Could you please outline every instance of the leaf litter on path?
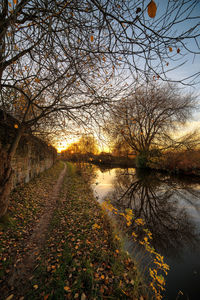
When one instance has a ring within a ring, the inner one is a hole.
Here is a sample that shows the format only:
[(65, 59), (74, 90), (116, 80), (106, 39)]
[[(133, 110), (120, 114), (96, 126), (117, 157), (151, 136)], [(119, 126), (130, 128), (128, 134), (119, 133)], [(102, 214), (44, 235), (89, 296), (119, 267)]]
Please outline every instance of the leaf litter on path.
[[(25, 299), (78, 299), (82, 300), (89, 299), (138, 299), (142, 292), (141, 281), (133, 261), (121, 249), (120, 241), (115, 236), (111, 223), (95, 199), (89, 185), (84, 180), (76, 171), (74, 166), (69, 163), (56, 205), (52, 196), (53, 190), (62, 168), (61, 161), (45, 174), (18, 191), (11, 202), (11, 215), (16, 225), (3, 230), (3, 250), (0, 255), (6, 259), (3, 266), (4, 272), (0, 284), (3, 283), (2, 291), (5, 298), (14, 295), (14, 299), (21, 297)], [(31, 261), (25, 263), (32, 265), (26, 270), (22, 268), (21, 281), (17, 287), (14, 283), (9, 287), (4, 284), (11, 278), (11, 270), (18, 268), (18, 275), (20, 270), (17, 266), (23, 266), (28, 251), (31, 253)], [(43, 217), (43, 213), (49, 211), (45, 230), (40, 221)], [(53, 207), (48, 205), (49, 200), (53, 201)], [(17, 204), (14, 198), (21, 199)], [(31, 240), (35, 233), (36, 238)], [(13, 256), (9, 259), (10, 252)]]

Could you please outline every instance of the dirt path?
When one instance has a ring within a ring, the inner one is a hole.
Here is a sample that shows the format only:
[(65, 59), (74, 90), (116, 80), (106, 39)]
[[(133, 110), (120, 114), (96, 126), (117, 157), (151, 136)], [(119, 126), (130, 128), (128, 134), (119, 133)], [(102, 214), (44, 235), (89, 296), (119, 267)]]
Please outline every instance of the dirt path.
[(45, 242), (51, 218), (56, 207), (59, 194), (63, 181), (66, 171), (66, 166), (64, 163), (64, 169), (62, 170), (50, 196), (45, 200), (45, 204), (44, 209), (40, 217), (37, 222), (36, 226), (34, 229), (32, 234), (27, 242), (27, 244), (24, 249), (24, 253), (27, 253), (21, 258), (17, 257), (13, 269), (12, 274), (8, 281), (8, 285), (10, 286), (12, 293), (19, 296), (20, 294), (20, 290), (24, 292), (24, 290), (26, 287), (26, 283), (31, 279), (33, 271), (37, 266), (37, 258)]
[(106, 214), (97, 202), (90, 187), (87, 183), (87, 170), (91, 174), (91, 168), (82, 170), (67, 162), (67, 174), (62, 162), (58, 161), (53, 167), (31, 182), (15, 191), (11, 197), (10, 222), (0, 233), (0, 242), (3, 252), (0, 251), (0, 257), (3, 263), (0, 262), (3, 272), (0, 278), (0, 299), (4, 300), (63, 299), (142, 299), (148, 299), (142, 297), (144, 285), (134, 263), (127, 254), (122, 251), (120, 239), (117, 233), (113, 233), (113, 228)]

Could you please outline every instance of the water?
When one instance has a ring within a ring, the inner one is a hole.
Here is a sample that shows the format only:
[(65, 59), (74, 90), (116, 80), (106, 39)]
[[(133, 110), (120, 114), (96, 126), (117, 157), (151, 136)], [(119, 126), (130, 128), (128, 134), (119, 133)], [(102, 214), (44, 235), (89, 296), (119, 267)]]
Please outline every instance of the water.
[[(134, 169), (126, 169), (114, 168), (116, 169), (104, 170), (96, 169), (96, 178), (93, 187), (98, 201), (101, 202), (107, 197), (115, 207), (122, 212), (129, 208), (133, 210), (136, 217), (144, 219), (148, 228), (153, 234), (152, 244), (157, 251), (165, 257), (165, 262), (171, 267), (167, 277), (166, 287), (166, 291), (163, 299), (168, 300), (189, 300), (200, 300), (200, 195), (200, 179), (194, 179), (187, 177), (176, 177), (148, 171), (144, 172), (138, 172)], [(129, 239), (126, 246), (130, 253), (136, 255), (135, 251), (135, 247)]]

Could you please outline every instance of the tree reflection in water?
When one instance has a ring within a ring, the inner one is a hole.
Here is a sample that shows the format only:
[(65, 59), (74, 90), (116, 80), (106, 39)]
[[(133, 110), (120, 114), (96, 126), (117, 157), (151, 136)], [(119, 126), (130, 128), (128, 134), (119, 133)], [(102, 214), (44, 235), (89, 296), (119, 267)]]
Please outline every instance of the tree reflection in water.
[[(189, 247), (196, 247), (197, 243), (199, 243), (199, 235), (195, 223), (185, 208), (180, 206), (183, 201), (194, 207), (198, 210), (197, 202), (200, 202), (200, 192), (195, 187), (195, 182), (182, 179), (150, 171), (135, 171), (134, 169), (124, 170), (120, 169), (116, 171), (116, 176), (113, 183), (114, 190), (107, 195), (111, 202), (120, 212), (124, 212), (127, 209), (132, 209), (135, 217), (138, 218), (143, 218), (147, 227), (152, 232), (152, 246), (161, 253), (168, 256), (176, 256), (181, 254), (181, 250), (189, 245)], [(136, 228), (130, 227), (127, 232), (130, 233)], [(142, 233), (137, 231), (140, 239)]]

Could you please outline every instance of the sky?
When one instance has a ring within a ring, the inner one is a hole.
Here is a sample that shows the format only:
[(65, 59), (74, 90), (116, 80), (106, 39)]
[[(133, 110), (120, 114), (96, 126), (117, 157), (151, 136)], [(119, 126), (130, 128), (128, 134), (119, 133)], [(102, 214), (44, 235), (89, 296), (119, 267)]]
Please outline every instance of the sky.
[[(173, 81), (178, 81), (181, 79), (189, 77), (193, 74), (200, 71), (200, 55), (195, 55), (191, 53), (187, 50), (183, 48), (185, 47), (193, 51), (198, 51), (197, 46), (193, 40), (186, 40), (182, 46), (180, 43), (180, 54), (177, 55), (176, 51), (173, 47), (173, 51), (169, 55), (173, 59), (169, 60), (169, 70), (174, 67), (179, 63), (178, 61), (173, 61), (174, 58), (180, 58), (180, 63), (184, 61), (183, 65), (177, 69), (168, 72), (166, 67), (167, 75)], [(56, 146), (59, 152), (67, 148), (70, 144), (78, 141), (79, 137), (75, 136), (69, 136), (59, 141), (60, 142)], [(200, 76), (196, 81), (197, 84), (192, 87), (188, 86), (181, 86), (183, 92), (192, 92), (197, 95), (200, 105)], [(187, 31), (191, 27), (198, 23), (200, 28), (199, 18), (192, 21), (188, 20), (187, 22), (179, 24), (176, 27), (177, 32)], [(193, 129), (200, 126), (200, 110), (194, 111), (193, 120), (187, 123), (187, 127), (186, 132), (189, 128)], [(157, 12), (154, 22), (156, 22), (166, 9), (167, 1), (159, 0), (154, 0), (157, 5)], [(200, 0), (197, 6), (196, 10), (191, 13), (191, 16), (200, 16)], [(108, 146), (105, 143), (105, 146), (100, 148), (105, 151), (108, 151)], [(198, 36), (197, 40), (200, 48), (200, 39)], [(187, 3), (190, 3), (194, 0), (192, 0)], [(184, 19), (184, 13), (183, 16)]]
[(55, 144), (55, 146), (57, 150), (58, 153), (60, 153), (72, 144), (78, 142), (79, 138), (76, 136), (71, 136), (69, 137), (69, 136), (64, 139)]

